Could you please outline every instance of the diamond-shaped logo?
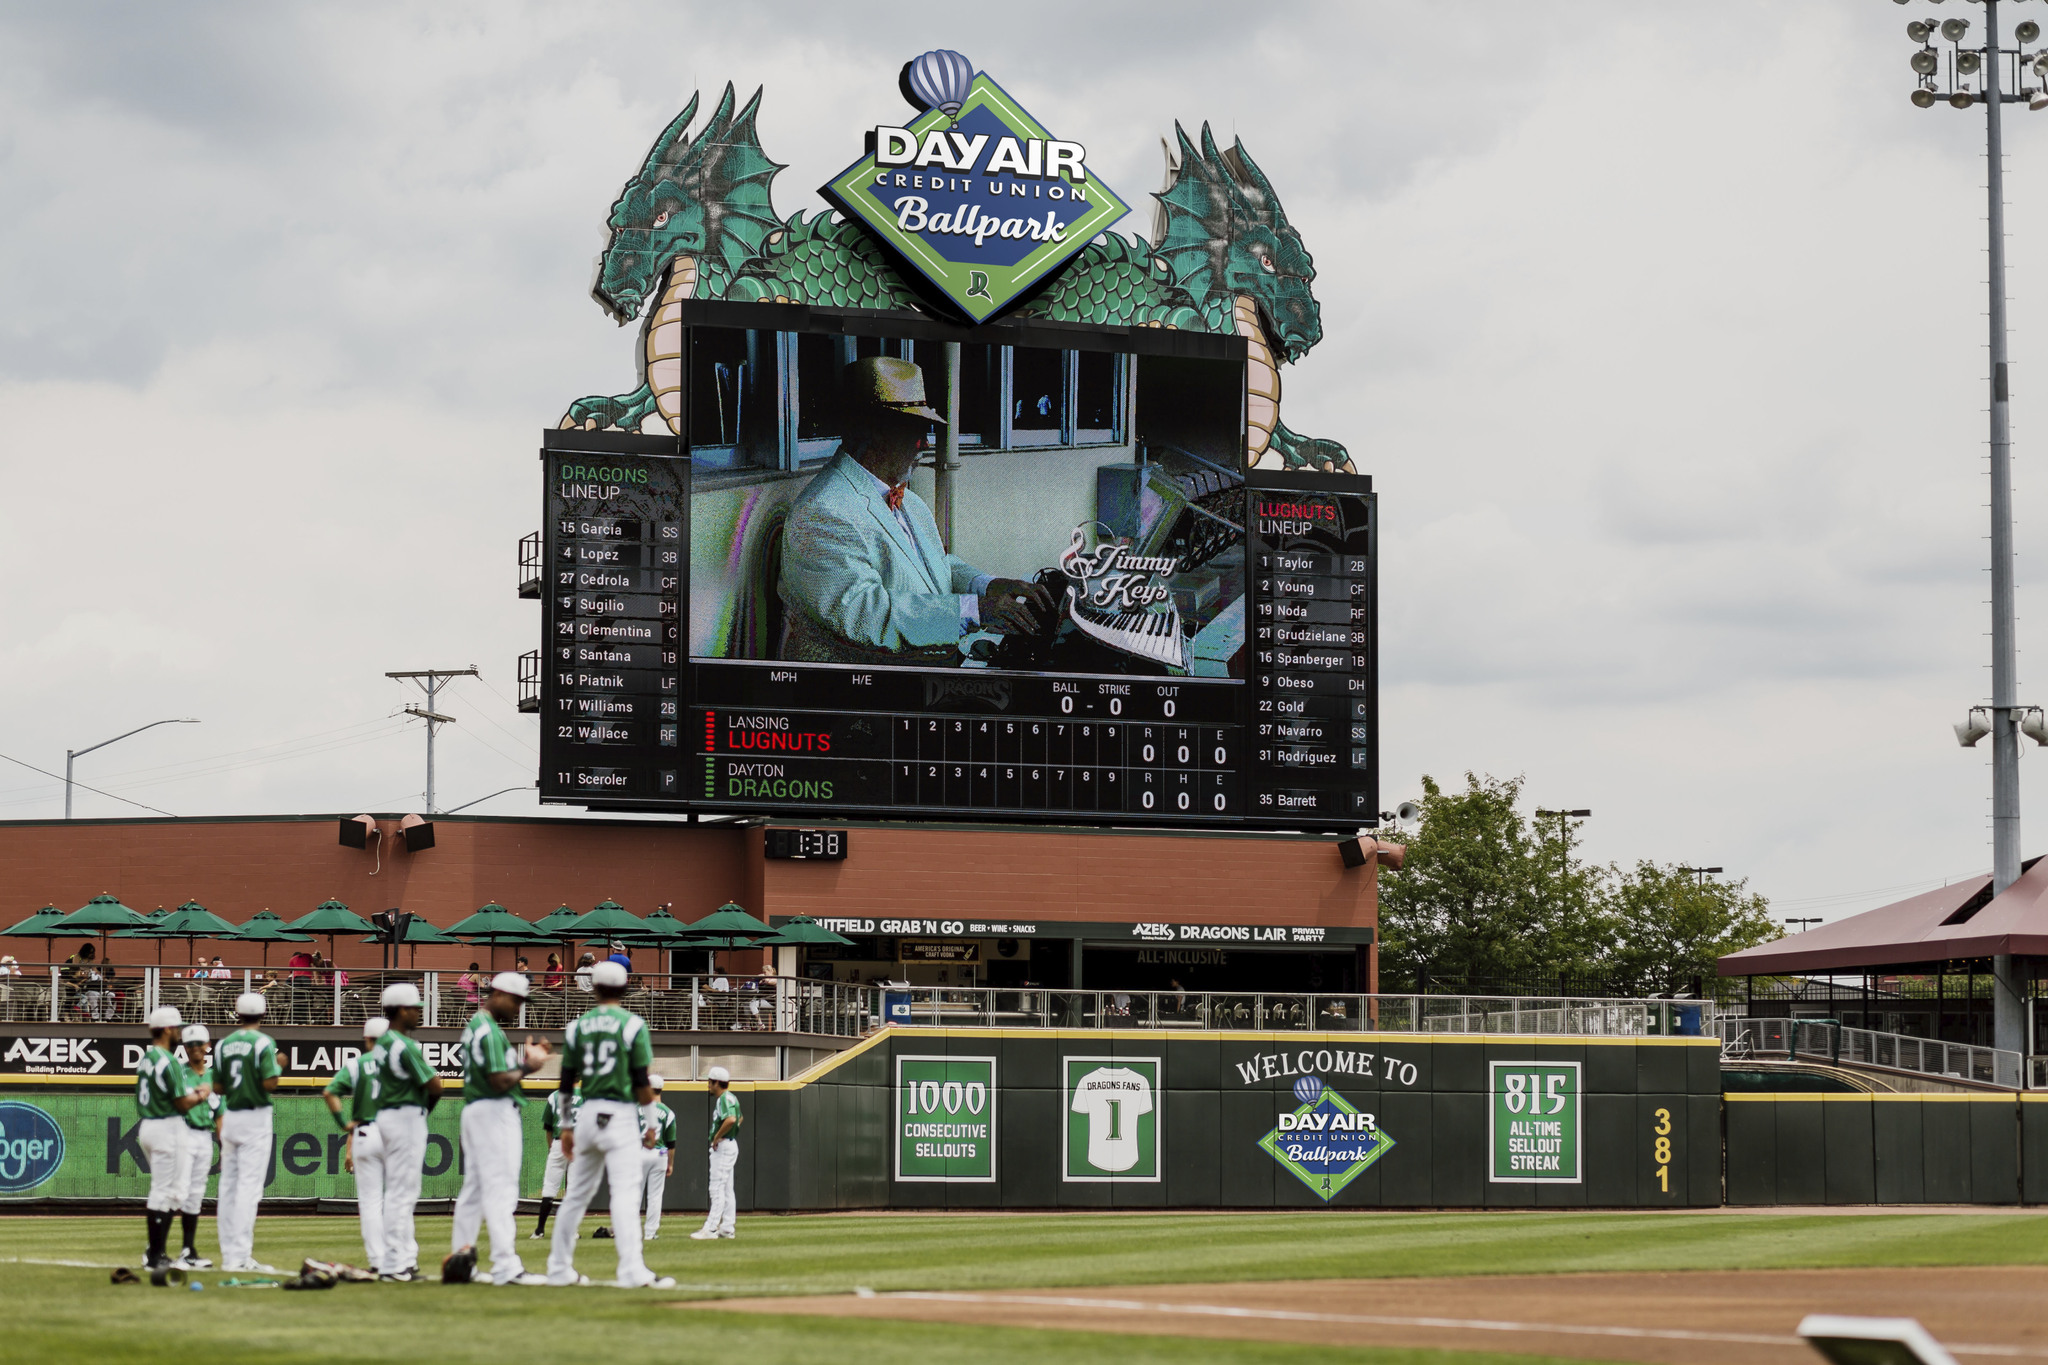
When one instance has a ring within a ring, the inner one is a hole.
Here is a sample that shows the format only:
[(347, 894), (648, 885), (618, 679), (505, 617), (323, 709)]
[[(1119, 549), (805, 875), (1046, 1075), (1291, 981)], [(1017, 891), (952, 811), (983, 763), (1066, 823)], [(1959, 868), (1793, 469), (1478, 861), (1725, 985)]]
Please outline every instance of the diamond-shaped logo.
[(907, 140), (878, 129), (877, 148), (820, 189), (827, 200), (871, 229), (898, 260), (928, 286), (924, 292), (975, 324), (1004, 313), (1057, 273), (1096, 236), (1128, 214), (1128, 206), (1084, 164), (1078, 145), (1060, 142), (985, 73), (976, 74), (955, 118), (934, 107), (906, 126)]
[(1258, 1144), (1327, 1203), (1394, 1146), (1396, 1141), (1377, 1126), (1373, 1115), (1365, 1114), (1315, 1076), (1302, 1076), (1293, 1084), (1297, 1107), (1281, 1114), (1279, 1124), (1262, 1138)]

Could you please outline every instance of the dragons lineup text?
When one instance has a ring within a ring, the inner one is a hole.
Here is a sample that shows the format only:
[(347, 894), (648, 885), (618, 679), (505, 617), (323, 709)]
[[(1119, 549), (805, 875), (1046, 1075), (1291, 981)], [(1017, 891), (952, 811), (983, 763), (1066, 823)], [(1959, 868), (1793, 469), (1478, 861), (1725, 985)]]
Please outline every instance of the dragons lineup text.
[[(760, 93), (742, 105), (730, 86), (701, 125), (696, 99), (661, 133), (614, 203), (593, 294), (614, 319), (641, 321), (638, 388), (574, 400), (544, 439), (544, 530), (523, 585), (544, 602), (543, 647), (533, 669), (543, 721), (542, 800), (602, 808), (1343, 830), (1377, 819), (1376, 501), (1343, 444), (1292, 432), (1280, 418), (1281, 371), (1322, 339), (1312, 257), (1246, 148), (1175, 128), (1152, 238), (1118, 236), (1129, 207), (1090, 165), (1088, 145), (1057, 136), (959, 53), (920, 66), (954, 73), (944, 91), (901, 80), (918, 115), (901, 126), (868, 124), (864, 155), (819, 191), (836, 213), (779, 212), (770, 191), (779, 169), (756, 136)], [(968, 458), (879, 480), (864, 454), (857, 374), (887, 374), (898, 412), (918, 412)]]

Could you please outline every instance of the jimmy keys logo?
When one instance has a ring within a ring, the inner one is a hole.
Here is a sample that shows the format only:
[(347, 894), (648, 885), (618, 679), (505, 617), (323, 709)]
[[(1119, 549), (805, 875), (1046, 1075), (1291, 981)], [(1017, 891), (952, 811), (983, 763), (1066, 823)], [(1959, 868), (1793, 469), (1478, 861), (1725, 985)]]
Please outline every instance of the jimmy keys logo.
[(1275, 1126), (1257, 1144), (1327, 1203), (1396, 1145), (1393, 1138), (1377, 1127), (1375, 1115), (1361, 1111), (1315, 1075), (1301, 1075), (1293, 1083), (1294, 1108), (1281, 1108)]

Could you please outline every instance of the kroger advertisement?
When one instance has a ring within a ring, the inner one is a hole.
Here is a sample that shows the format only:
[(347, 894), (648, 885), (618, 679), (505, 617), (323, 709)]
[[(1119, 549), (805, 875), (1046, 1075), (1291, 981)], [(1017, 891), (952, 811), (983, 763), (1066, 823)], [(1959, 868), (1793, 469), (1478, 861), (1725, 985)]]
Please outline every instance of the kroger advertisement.
[[(102, 1091), (82, 1094), (26, 1094), (0, 1099), (0, 1202), (58, 1198), (145, 1199), (150, 1181), (147, 1159), (137, 1138), (138, 1121), (132, 1095)], [(274, 1107), (274, 1141), (265, 1183), (266, 1198), (355, 1198), (354, 1182), (345, 1165), (345, 1142), (319, 1094), (279, 1096)], [(460, 1191), (459, 1124), (462, 1101), (450, 1098), (431, 1113), (421, 1197), (453, 1199)], [(526, 1105), (526, 1169), (537, 1172), (546, 1156), (537, 1105)]]

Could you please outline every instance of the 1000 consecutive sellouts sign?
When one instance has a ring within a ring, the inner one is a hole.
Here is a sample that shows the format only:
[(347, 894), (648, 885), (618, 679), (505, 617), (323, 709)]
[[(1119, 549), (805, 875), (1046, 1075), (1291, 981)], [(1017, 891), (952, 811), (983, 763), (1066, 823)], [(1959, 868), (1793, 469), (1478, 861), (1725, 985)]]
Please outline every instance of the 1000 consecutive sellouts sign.
[(996, 1058), (988, 1057), (898, 1055), (896, 1059), (895, 1102), (895, 1180), (905, 1182), (986, 1183), (996, 1180), (995, 1148)]

